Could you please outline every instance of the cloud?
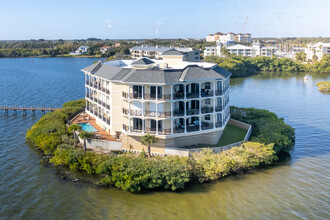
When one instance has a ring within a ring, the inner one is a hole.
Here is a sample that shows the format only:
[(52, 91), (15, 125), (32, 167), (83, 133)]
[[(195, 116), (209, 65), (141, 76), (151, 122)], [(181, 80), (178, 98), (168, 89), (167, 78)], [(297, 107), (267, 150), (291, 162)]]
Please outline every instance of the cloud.
[(161, 22), (156, 23), (157, 26), (162, 26), (164, 24)]
[(68, 21), (65, 21), (62, 23), (67, 24), (68, 24)]
[(106, 21), (106, 25), (110, 30), (112, 27), (112, 23), (111, 25), (112, 21), (113, 20), (106, 20), (105, 23)]

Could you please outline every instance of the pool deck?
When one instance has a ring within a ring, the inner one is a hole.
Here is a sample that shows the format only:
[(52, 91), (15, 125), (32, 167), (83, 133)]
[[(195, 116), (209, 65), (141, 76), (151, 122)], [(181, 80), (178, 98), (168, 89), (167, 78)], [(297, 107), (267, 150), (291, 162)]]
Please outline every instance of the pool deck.
[(116, 139), (107, 132), (100, 127), (96, 122), (96, 119), (88, 114), (84, 112), (82, 113), (81, 113), (71, 121), (70, 120), (69, 125), (73, 124), (86, 123), (90, 123), (97, 131), (92, 133), (95, 133), (95, 137), (93, 138), (103, 140), (114, 141), (118, 142), (118, 140)]

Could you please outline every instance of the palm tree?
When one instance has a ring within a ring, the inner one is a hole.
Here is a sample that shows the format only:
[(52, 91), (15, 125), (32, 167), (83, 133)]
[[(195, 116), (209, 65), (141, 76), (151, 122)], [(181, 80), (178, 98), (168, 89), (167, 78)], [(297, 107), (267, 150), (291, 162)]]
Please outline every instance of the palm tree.
[(94, 133), (92, 132), (81, 131), (79, 135), (79, 137), (83, 139), (84, 141), (84, 152), (86, 152), (86, 141), (89, 137), (90, 138), (94, 136)]
[(150, 146), (153, 144), (158, 142), (158, 138), (157, 138), (153, 135), (147, 134), (141, 137), (141, 144), (145, 146), (147, 146), (147, 151), (148, 157), (150, 160), (151, 156), (151, 150)]
[(81, 130), (81, 125), (75, 124), (73, 124), (69, 126), (68, 131), (73, 134), (73, 138), (76, 139), (76, 137), (75, 132)]

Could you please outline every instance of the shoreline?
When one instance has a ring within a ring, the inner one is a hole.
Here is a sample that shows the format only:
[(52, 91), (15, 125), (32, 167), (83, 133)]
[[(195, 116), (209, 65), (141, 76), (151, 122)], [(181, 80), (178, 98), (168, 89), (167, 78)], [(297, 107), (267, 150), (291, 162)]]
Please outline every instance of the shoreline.
[[(241, 108), (233, 107), (232, 117), (241, 117), (247, 115), (242, 118), (247, 124), (253, 114), (259, 113), (270, 126), (277, 125), (278, 129), (271, 132), (279, 134), (289, 128), (290, 132), (284, 132), (283, 138), (288, 138), (293, 141), (286, 145), (281, 144), (272, 139), (270, 135), (267, 141), (260, 141), (258, 138), (259, 133), (255, 133), (250, 142), (245, 142), (241, 145), (219, 153), (212, 153), (212, 149), (208, 148), (201, 152), (193, 153), (190, 157), (168, 156), (154, 156), (149, 159), (144, 152), (138, 154), (121, 152), (112, 152), (106, 155), (94, 153), (88, 150), (84, 152), (81, 142), (76, 146), (77, 140), (70, 136), (73, 134), (68, 129), (65, 122), (70, 115), (74, 114), (84, 106), (84, 100), (78, 100), (69, 102), (64, 104), (62, 109), (48, 113), (29, 129), (26, 135), (27, 143), (31, 145), (45, 158), (46, 162), (52, 164), (56, 167), (70, 170), (69, 174), (77, 172), (81, 173), (85, 176), (92, 176), (97, 178), (90, 178), (93, 185), (105, 187), (115, 187), (125, 191), (135, 192), (146, 191), (181, 191), (185, 189), (187, 185), (197, 182), (204, 183), (216, 181), (225, 177), (241, 173), (245, 173), (260, 167), (266, 167), (278, 160), (278, 155), (281, 151), (288, 152), (291, 150), (294, 144), (294, 129), (290, 126), (286, 124), (274, 113), (264, 110), (249, 108)], [(49, 132), (45, 132), (50, 123), (54, 124), (53, 129), (57, 133)]]

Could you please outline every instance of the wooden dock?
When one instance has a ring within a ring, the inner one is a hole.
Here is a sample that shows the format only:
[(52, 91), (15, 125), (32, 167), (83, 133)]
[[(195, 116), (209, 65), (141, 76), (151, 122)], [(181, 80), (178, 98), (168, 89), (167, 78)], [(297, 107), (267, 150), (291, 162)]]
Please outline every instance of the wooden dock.
[(0, 111), (3, 110), (5, 115), (9, 115), (9, 112), (12, 112), (13, 115), (17, 115), (18, 111), (21, 111), (23, 115), (27, 115), (27, 112), (31, 112), (32, 115), (35, 115), (36, 111), (41, 111), (43, 115), (44, 114), (47, 112), (51, 112), (60, 109), (60, 108), (45, 106), (0, 106)]

